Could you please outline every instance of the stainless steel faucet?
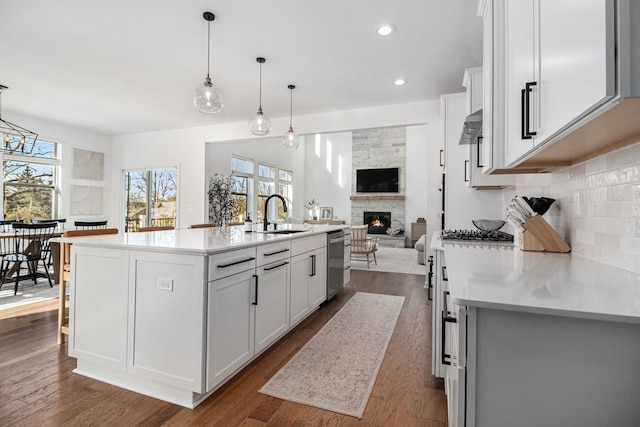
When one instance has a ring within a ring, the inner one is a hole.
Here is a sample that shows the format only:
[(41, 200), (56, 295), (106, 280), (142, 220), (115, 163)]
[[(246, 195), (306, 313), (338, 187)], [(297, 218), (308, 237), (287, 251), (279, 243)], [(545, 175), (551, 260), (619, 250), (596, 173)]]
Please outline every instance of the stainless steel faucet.
[(287, 212), (287, 207), (285, 199), (280, 195), (278, 194), (273, 194), (268, 197), (265, 202), (264, 208), (263, 223), (263, 231), (267, 231), (268, 227), (268, 208), (269, 202), (273, 197), (277, 197), (282, 201), (283, 205), (284, 212)]

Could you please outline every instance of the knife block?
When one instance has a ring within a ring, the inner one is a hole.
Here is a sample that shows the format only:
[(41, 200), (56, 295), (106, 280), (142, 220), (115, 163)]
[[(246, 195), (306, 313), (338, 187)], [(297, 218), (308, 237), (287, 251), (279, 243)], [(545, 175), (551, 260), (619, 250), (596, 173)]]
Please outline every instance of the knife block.
[(526, 231), (520, 238), (520, 249), (532, 251), (541, 251), (565, 253), (571, 251), (571, 248), (551, 226), (544, 219), (541, 215), (535, 215), (527, 220), (523, 225)]

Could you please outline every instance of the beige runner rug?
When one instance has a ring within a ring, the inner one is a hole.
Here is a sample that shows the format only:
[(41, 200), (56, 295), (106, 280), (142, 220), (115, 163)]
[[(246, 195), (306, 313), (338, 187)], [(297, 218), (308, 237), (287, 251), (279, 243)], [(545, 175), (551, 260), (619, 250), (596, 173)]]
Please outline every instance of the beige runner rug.
[(405, 297), (358, 292), (352, 298), (288, 363), (259, 390), (262, 393), (283, 399), (361, 418), (364, 412), (402, 307)]

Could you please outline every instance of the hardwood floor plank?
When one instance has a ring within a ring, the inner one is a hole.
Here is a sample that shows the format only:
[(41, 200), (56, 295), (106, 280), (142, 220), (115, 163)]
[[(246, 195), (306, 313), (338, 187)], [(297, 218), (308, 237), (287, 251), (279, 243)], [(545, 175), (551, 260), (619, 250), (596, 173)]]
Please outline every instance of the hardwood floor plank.
[[(333, 426), (337, 427), (362, 426), (404, 427), (411, 426), (441, 427), (446, 424), (446, 403), (441, 380), (430, 376), (430, 352), (431, 304), (426, 299), (423, 275), (384, 273), (358, 270), (352, 272), (352, 279), (344, 291), (314, 313), (196, 408), (192, 410), (132, 392), (72, 373), (76, 365), (75, 359), (68, 357), (66, 345), (56, 346), (57, 300), (31, 304), (31, 312), (25, 305), (12, 313), (0, 313), (0, 376), (0, 425), (73, 426), (97, 425), (192, 426)], [(309, 406), (286, 401), (261, 394), (257, 390), (272, 376), (341, 309), (356, 292), (366, 292), (405, 296), (405, 302), (362, 420)]]

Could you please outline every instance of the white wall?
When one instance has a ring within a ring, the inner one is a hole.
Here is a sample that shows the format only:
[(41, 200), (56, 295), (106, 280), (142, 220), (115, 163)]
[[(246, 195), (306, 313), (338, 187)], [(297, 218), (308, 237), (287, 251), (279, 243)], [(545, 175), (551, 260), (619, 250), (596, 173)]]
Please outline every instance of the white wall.
[[(40, 139), (60, 143), (61, 151), (61, 175), (59, 179), (61, 191), (61, 207), (60, 218), (67, 218), (67, 224), (72, 224), (76, 220), (98, 220), (109, 219), (110, 225), (115, 225), (114, 219), (110, 217), (109, 203), (111, 196), (112, 171), (111, 167), (112, 161), (112, 140), (111, 136), (95, 133), (45, 120), (23, 115), (6, 113), (3, 117), (7, 120), (38, 133)], [(71, 198), (71, 185), (103, 187), (103, 213), (99, 215), (90, 215), (75, 216), (70, 214)], [(74, 148), (104, 153), (104, 176), (102, 181), (72, 179), (73, 161), (73, 152)]]
[(405, 207), (405, 222), (406, 234), (410, 233), (410, 227), (412, 222), (416, 222), (418, 217), (427, 218), (428, 214), (427, 186), (428, 180), (428, 146), (429, 142), (428, 129), (429, 125), (422, 125), (418, 126), (410, 126), (406, 128), (406, 160), (405, 164), (406, 168)]
[[(352, 149), (352, 132), (340, 132), (338, 133), (322, 133), (306, 136), (305, 179), (305, 203), (313, 199), (320, 203), (320, 207), (333, 207), (333, 215), (349, 223), (351, 214), (351, 171)], [(307, 218), (309, 213), (303, 212), (303, 218)]]
[[(113, 137), (113, 158), (111, 204), (111, 218), (118, 218), (122, 217), (122, 170), (127, 169), (170, 167), (177, 167), (179, 172), (178, 195), (178, 212), (177, 227), (187, 227), (190, 223), (206, 222), (206, 143), (211, 142), (242, 140), (251, 137), (245, 122), (221, 125), (118, 136)], [(346, 111), (342, 111), (294, 117), (293, 122), (296, 132), (300, 134), (329, 133), (357, 129), (418, 124), (424, 124), (437, 101), (422, 102)], [(276, 118), (271, 121), (274, 135), (283, 134), (288, 127), (288, 118)]]

